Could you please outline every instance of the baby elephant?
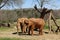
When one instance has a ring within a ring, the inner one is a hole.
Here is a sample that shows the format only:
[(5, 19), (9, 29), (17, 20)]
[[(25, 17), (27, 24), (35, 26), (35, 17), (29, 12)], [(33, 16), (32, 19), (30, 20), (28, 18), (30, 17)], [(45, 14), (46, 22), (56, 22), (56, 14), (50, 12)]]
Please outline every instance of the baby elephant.
[(32, 36), (33, 34), (33, 32), (34, 28), (38, 28), (39, 30), (39, 34), (42, 35), (43, 34), (43, 30), (45, 23), (45, 21), (43, 19), (39, 18), (31, 18), (28, 20), (24, 20), (24, 22), (28, 29), (28, 33), (30, 36), (30, 31)]

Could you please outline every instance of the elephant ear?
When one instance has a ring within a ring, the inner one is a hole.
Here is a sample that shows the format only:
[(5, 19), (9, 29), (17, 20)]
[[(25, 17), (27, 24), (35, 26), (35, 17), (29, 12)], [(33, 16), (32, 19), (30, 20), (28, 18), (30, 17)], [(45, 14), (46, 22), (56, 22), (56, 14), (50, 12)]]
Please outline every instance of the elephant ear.
[(24, 24), (28, 25), (29, 24), (29, 20), (24, 20)]

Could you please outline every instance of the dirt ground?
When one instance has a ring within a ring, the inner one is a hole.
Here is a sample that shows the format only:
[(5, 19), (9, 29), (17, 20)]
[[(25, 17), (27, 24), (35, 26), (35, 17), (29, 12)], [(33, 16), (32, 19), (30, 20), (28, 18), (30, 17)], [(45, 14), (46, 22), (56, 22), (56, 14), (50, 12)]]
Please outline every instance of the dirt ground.
[(11, 29), (7, 31), (0, 31), (0, 39), (1, 37), (5, 38), (3, 37), (14, 38), (20, 38), (24, 39), (37, 40), (60, 40), (60, 33), (56, 34), (54, 33), (48, 34), (50, 33), (44, 33), (48, 31), (46, 30), (45, 30), (43, 35), (38, 35), (38, 32), (36, 31), (34, 31), (34, 35), (33, 36), (29, 35), (26, 34), (28, 33), (24, 34), (20, 33), (20, 34), (19, 36), (16, 32), (16, 28), (12, 28), (14, 29)]

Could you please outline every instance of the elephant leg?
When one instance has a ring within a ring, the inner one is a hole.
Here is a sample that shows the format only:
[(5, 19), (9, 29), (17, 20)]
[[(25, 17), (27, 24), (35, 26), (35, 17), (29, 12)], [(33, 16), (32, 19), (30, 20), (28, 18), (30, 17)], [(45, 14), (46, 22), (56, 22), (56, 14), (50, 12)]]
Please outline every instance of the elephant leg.
[(33, 29), (31, 29), (31, 35), (33, 35)]
[(28, 34), (29, 35), (30, 35), (31, 27), (29, 27)]
[(31, 26), (31, 35), (33, 35), (34, 26), (35, 25)]
[(23, 33), (26, 33), (26, 28), (27, 30), (26, 26), (23, 26)]
[(43, 30), (42, 25), (39, 29), (39, 35), (43, 35), (43, 33), (42, 28)]
[(16, 26), (17, 28), (17, 34), (19, 34), (19, 27), (21, 26)]
[(21, 32), (24, 33), (24, 29), (22, 25), (21, 30)]
[(23, 33), (23, 26), (21, 22), (20, 23), (21, 30)]
[(17, 27), (17, 34), (19, 34), (20, 24), (20, 22), (17, 22), (16, 29)]
[(25, 33), (29, 32), (28, 31), (28, 27), (26, 25), (25, 27)]

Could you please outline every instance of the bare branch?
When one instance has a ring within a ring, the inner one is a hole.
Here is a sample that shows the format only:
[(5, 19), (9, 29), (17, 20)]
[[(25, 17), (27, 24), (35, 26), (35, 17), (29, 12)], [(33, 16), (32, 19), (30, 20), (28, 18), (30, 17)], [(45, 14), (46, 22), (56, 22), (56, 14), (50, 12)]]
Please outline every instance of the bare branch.
[(46, 4), (52, 3), (51, 2), (51, 0), (36, 0), (41, 8), (42, 10), (42, 7)]
[(2, 4), (4, 5), (0, 6), (0, 10), (3, 6), (4, 7), (8, 0), (7, 0)]
[(23, 3), (23, 0), (4, 0), (0, 1), (0, 9), (5, 6), (5, 8), (14, 7), (12, 8), (16, 7), (19, 7), (20, 8)]
[(41, 13), (38, 9), (36, 4), (34, 7), (39, 13)]

